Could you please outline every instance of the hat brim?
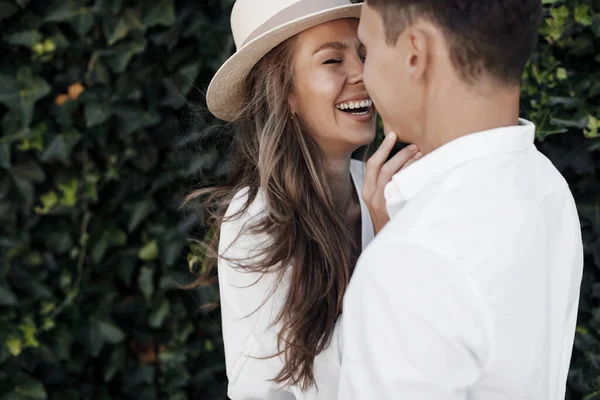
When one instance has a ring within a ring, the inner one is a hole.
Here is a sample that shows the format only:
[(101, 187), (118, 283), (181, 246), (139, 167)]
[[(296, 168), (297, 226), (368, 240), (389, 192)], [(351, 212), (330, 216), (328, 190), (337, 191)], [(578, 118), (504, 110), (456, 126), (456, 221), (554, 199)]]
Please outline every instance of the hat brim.
[(362, 4), (351, 4), (333, 8), (296, 19), (262, 34), (241, 48), (222, 65), (216, 73), (210, 83), (207, 92), (207, 105), (212, 114), (225, 121), (232, 121), (239, 112), (244, 96), (244, 83), (249, 73), (262, 57), (282, 42), (303, 31), (326, 22), (346, 18), (360, 18)]

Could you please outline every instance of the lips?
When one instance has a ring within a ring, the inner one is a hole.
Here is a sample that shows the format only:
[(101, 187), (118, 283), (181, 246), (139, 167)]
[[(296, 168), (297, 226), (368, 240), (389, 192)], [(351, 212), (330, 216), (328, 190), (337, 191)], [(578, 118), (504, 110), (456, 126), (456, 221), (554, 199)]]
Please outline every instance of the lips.
[(337, 106), (339, 112), (343, 113), (345, 116), (350, 118), (358, 122), (367, 122), (371, 120), (374, 114), (374, 110), (373, 106), (362, 106), (360, 105), (356, 108), (347, 108), (341, 109)]
[(337, 104), (336, 103), (336, 108), (341, 111), (348, 114), (355, 115), (364, 115), (370, 113), (372, 110), (372, 100), (368, 98), (352, 100), (342, 102)]

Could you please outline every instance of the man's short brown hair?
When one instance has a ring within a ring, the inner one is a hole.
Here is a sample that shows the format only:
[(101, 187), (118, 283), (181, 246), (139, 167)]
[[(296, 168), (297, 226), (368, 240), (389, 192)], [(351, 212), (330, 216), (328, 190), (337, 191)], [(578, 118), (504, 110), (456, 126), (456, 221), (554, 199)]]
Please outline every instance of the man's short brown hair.
[(395, 44), (405, 28), (418, 18), (426, 18), (441, 27), (449, 44), (451, 60), (463, 79), (468, 82), (472, 82), (484, 75), (491, 76), (507, 84), (519, 84), (525, 67), (535, 47), (542, 10), (541, 0), (366, 0), (366, 3), (381, 15), (386, 33), (386, 41), (391, 45)]

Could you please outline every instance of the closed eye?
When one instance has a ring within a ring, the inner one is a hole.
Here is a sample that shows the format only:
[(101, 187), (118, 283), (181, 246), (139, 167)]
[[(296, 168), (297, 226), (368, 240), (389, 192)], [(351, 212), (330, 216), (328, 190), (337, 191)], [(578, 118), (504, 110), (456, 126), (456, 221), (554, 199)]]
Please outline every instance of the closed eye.
[(333, 64), (340, 63), (343, 61), (340, 59), (330, 59), (322, 63), (325, 64)]

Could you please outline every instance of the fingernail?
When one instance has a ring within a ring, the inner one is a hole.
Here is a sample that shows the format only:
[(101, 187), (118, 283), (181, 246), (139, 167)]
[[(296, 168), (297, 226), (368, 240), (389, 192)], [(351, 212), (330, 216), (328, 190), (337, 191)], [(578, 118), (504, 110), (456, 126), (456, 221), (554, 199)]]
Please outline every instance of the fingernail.
[(418, 146), (414, 144), (410, 144), (412, 145), (409, 145), (409, 149), (410, 151), (414, 151), (418, 150)]
[(386, 139), (391, 140), (391, 139), (396, 137), (396, 134), (393, 132), (389, 132), (386, 137)]
[(413, 157), (416, 159), (420, 159), (422, 156), (422, 154), (423, 153), (419, 152)]

